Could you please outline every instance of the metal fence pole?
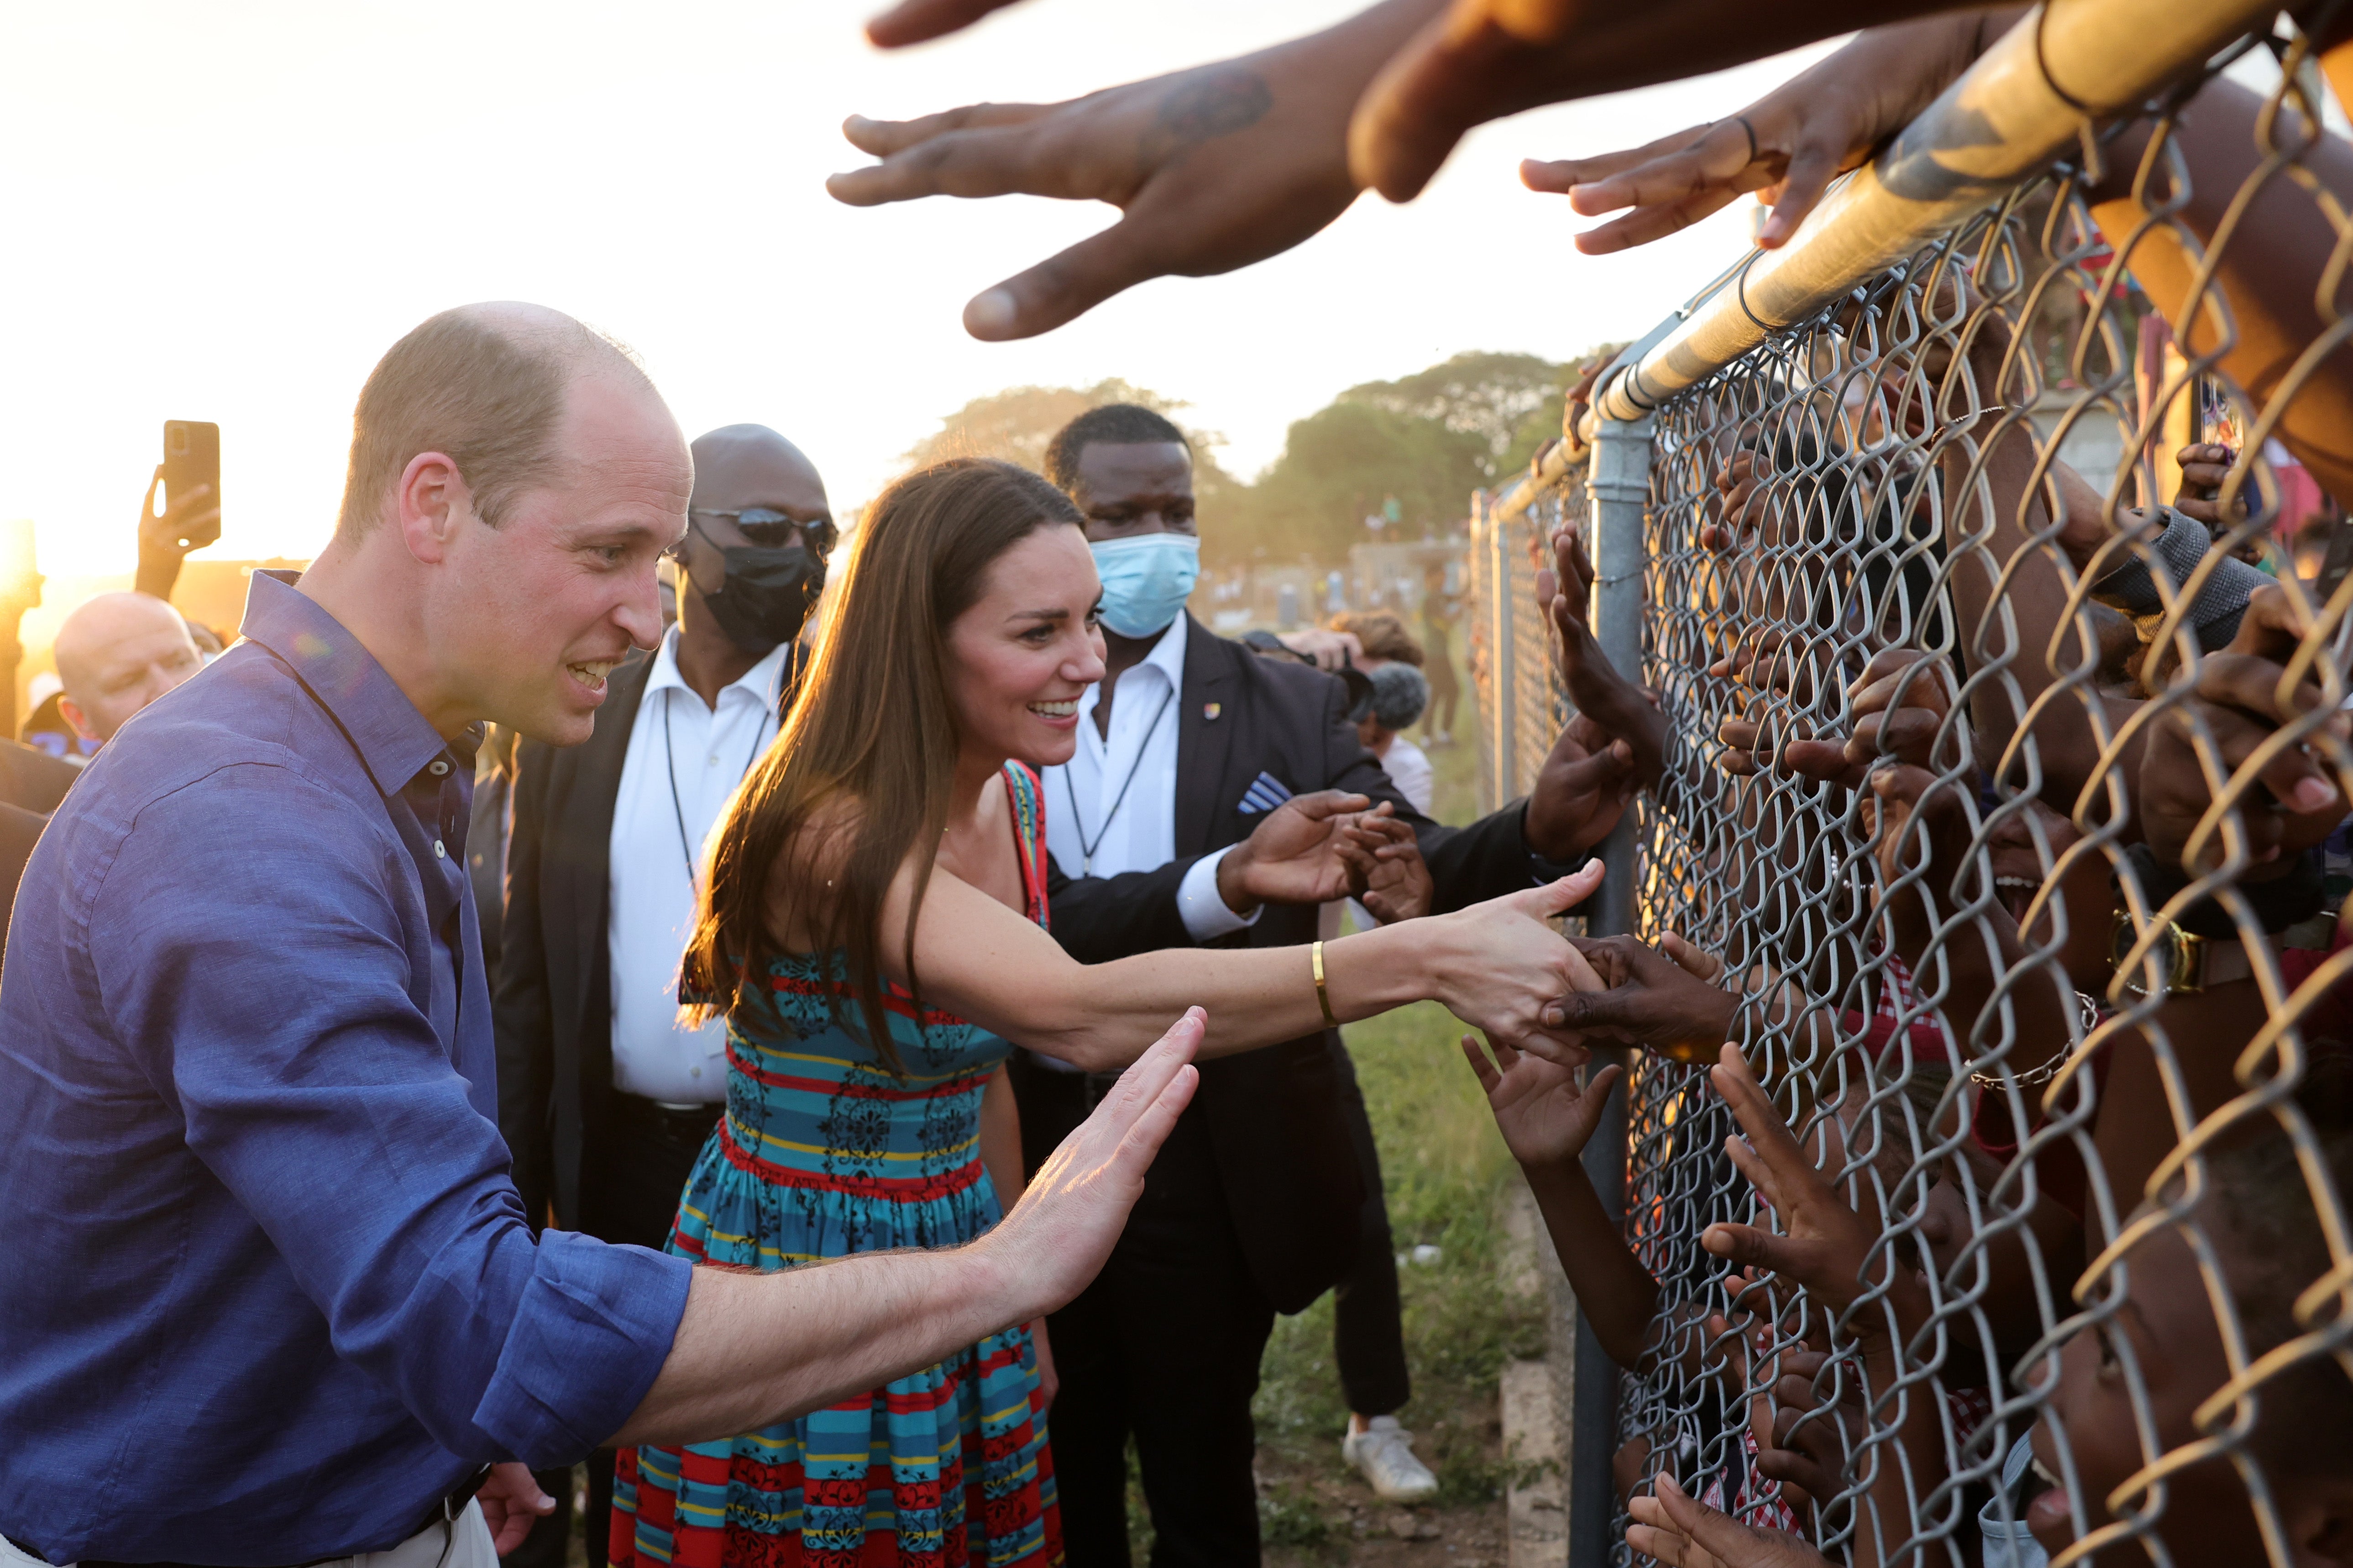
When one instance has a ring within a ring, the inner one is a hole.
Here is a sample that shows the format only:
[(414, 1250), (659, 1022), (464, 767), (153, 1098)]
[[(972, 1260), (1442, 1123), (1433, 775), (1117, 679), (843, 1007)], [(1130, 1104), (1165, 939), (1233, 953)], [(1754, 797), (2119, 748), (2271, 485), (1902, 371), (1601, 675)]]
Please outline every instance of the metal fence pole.
[(1510, 541), (1514, 530), (1511, 521), (1488, 514), (1489, 574), (1492, 585), (1490, 663), (1495, 710), (1492, 720), (1493, 774), (1496, 805), (1519, 794), (1520, 783), (1516, 773), (1515, 679), (1514, 651), (1513, 605)]
[[(1648, 418), (1602, 422), (1597, 432), (1588, 479), (1590, 511), (1588, 542), (1596, 574), (1590, 610), (1596, 638), (1616, 669), (1633, 679), (1642, 672), (1644, 534), (1653, 424)], [(1617, 1444), (1619, 1373), (1580, 1310), (1577, 1327), (1568, 1483), (1568, 1568), (1604, 1568), (1611, 1561), (1617, 1505), (1609, 1464)], [(1612, 1096), (1582, 1156), (1588, 1176), (1611, 1219), (1623, 1221), (1627, 1121), (1623, 1085)], [(1603, 848), (1606, 877), (1588, 929), (1595, 935), (1627, 934), (1634, 930), (1634, 824), (1630, 815), (1613, 831)]]

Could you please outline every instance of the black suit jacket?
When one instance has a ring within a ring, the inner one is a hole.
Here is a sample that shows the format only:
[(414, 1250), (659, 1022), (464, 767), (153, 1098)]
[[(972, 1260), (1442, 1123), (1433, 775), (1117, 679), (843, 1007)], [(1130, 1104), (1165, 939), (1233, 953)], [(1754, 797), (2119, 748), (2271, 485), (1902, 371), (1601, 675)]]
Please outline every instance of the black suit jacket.
[[(1090, 963), (1193, 942), (1178, 913), (1176, 893), (1195, 859), (1246, 838), (1260, 819), (1239, 809), (1246, 790), (1262, 770), (1296, 793), (1336, 788), (1387, 801), (1414, 827), (1436, 888), (1435, 913), (1528, 888), (1538, 871), (1522, 835), (1523, 801), (1459, 830), (1430, 821), (1404, 799), (1347, 721), (1348, 690), (1338, 679), (1300, 664), (1261, 658), (1194, 622), (1189, 626), (1179, 716), (1174, 862), (1152, 871), (1074, 880), (1050, 868), (1050, 927), (1068, 952)], [(1342, 1110), (1331, 1049), (1337, 1040), (1329, 1031), (1204, 1064), (1190, 1115), (1206, 1120), (1228, 1207), (1256, 1280), (1280, 1311), (1298, 1311), (1345, 1274), (1355, 1257), (1362, 1191)], [(1252, 927), (1221, 942), (1253, 947), (1296, 946), (1315, 940), (1317, 909), (1270, 906)]]
[[(506, 866), (506, 900), (493, 1001), (501, 1130), (514, 1160), (514, 1180), (533, 1225), (543, 1224), (551, 1204), (559, 1227), (578, 1227), (581, 1161), (604, 1138), (613, 1094), (608, 931), (609, 846), (617, 792), (634, 722), (651, 670), (652, 656), (638, 651), (609, 674), (610, 692), (589, 741), (565, 749), (526, 740), (517, 748)], [(783, 689), (788, 704), (804, 658), (797, 645), (787, 656)]]

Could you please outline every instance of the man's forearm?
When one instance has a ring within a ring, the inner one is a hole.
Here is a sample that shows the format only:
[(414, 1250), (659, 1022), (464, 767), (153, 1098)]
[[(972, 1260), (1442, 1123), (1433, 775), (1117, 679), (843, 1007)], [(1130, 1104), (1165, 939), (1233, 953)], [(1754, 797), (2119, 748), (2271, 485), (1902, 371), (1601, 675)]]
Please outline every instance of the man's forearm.
[(986, 1242), (951, 1249), (863, 1255), (762, 1275), (708, 1267), (697, 1269), (671, 1350), (650, 1390), (608, 1447), (716, 1441), (789, 1419), (936, 1363), (991, 1333), (1038, 1316), (1050, 1305), (998, 1264)]

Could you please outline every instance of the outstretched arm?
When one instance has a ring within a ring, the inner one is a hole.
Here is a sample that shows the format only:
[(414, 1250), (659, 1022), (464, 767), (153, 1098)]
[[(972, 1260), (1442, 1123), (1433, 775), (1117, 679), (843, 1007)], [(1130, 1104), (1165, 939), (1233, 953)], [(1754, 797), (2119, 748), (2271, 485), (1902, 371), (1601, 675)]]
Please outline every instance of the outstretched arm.
[[(1097, 965), (1077, 964), (1039, 927), (944, 870), (934, 869), (915, 923), (915, 945), (922, 998), (1039, 1051), (1093, 1070), (1123, 1066), (1152, 1041), (1166, 1018), (1198, 1003), (1212, 1019), (1201, 1055), (1223, 1055), (1312, 1035), (1325, 1025), (1307, 949), (1165, 950)], [(1558, 1054), (1576, 1049), (1575, 1039), (1541, 1025), (1542, 1009), (1557, 996), (1595, 984), (1581, 956), (1543, 921), (1588, 895), (1600, 879), (1599, 861), (1570, 878), (1448, 914), (1345, 937), (1323, 944), (1327, 994), (1335, 1019), (1352, 1022), (1416, 1000), (1439, 1000), (1462, 1018), (1516, 1044)], [(914, 876), (904, 868), (883, 905), (881, 931), (904, 931)], [(900, 942), (881, 942), (883, 973), (904, 986)]]
[(1203, 1016), (1193, 1009), (1163, 1035), (1038, 1173), (1014, 1210), (981, 1240), (953, 1249), (860, 1255), (765, 1275), (697, 1268), (670, 1352), (648, 1394), (608, 1446), (703, 1442), (764, 1426), (885, 1383), (1008, 1326), (1036, 1318), (1071, 1300), (1098, 1272), (1142, 1189), (1145, 1170), (1191, 1096), (1198, 1077), (1188, 1062), (1203, 1037)]

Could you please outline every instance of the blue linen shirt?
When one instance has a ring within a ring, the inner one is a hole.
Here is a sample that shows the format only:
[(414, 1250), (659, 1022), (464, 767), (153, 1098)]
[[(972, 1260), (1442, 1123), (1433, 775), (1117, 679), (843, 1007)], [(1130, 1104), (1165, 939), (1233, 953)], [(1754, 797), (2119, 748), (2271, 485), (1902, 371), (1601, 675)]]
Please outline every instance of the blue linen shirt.
[(464, 853), (473, 742), (446, 743), (353, 636), (295, 587), (255, 574), (240, 646), (128, 723), (68, 793), (24, 873), (0, 986), (0, 1535), (59, 1564), (83, 1557), (278, 1565), (394, 1546), (435, 1502), (484, 1462), (571, 1463), (616, 1432), (655, 1381), (682, 1312), (691, 1268), (684, 1260), (558, 1231), (533, 1239), (497, 1127), (492, 1026)]

